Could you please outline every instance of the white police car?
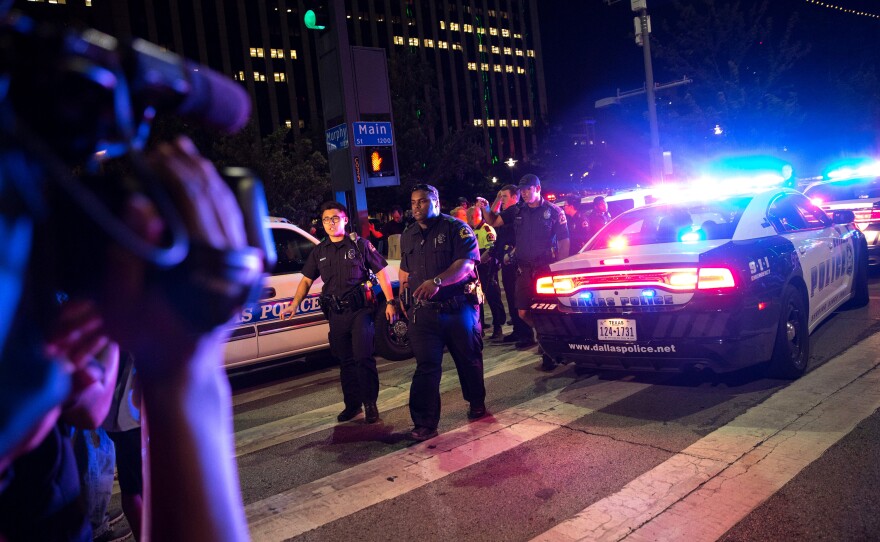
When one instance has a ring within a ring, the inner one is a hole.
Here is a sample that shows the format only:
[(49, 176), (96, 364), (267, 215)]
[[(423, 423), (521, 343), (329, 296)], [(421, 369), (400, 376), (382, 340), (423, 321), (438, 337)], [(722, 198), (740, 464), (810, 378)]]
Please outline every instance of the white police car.
[[(848, 210), (853, 212), (856, 224), (865, 234), (868, 246), (868, 265), (880, 265), (880, 176), (868, 176), (870, 177), (838, 178), (812, 183), (804, 189), (804, 194), (813, 202), (832, 216), (837, 212), (843, 210)], [(878, 165), (875, 170), (880, 169)]]
[[(278, 258), (275, 268), (264, 284), (260, 302), (244, 309), (235, 322), (225, 348), (225, 366), (230, 369), (273, 360), (278, 358), (298, 355), (329, 348), (328, 337), (329, 325), (320, 308), (318, 301), (323, 284), (320, 278), (314, 281), (308, 295), (299, 306), (293, 319), (282, 320), (279, 315), (291, 302), (302, 276), (301, 271), (309, 254), (319, 242), (316, 238), (282, 218), (271, 218), (267, 225), (274, 239)], [(404, 319), (391, 326), (384, 317), (384, 301), (379, 306), (375, 323), (375, 348), (378, 355), (390, 360), (402, 360), (412, 356), (407, 335), (407, 323)], [(397, 275), (399, 261), (390, 261), (387, 270), (395, 292), (398, 286)]]
[(863, 233), (854, 226), (852, 213), (840, 212), (834, 222), (805, 196), (788, 188), (775, 188), (752, 195), (732, 195), (713, 200), (666, 202), (638, 208), (616, 217), (577, 254), (554, 264), (536, 279), (536, 296), (530, 308), (545, 356), (568, 359), (584, 367), (680, 371), (701, 367), (723, 372), (766, 361), (773, 376), (795, 379), (805, 371), (809, 356), (809, 334), (842, 304), (863, 305), (867, 303), (867, 249)]

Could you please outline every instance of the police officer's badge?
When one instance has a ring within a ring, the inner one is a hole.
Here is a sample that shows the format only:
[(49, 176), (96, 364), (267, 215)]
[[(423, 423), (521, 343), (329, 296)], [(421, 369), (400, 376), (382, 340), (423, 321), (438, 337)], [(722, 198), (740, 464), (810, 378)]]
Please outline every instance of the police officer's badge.
[(462, 227), (459, 231), (459, 235), (462, 239), (466, 239), (472, 237), (474, 235), (471, 229), (466, 227)]
[(446, 238), (445, 234), (442, 233), (437, 236), (437, 243), (439, 244), (443, 244), (446, 240)]
[(347, 253), (347, 258), (352, 260), (356, 258), (355, 257), (356, 254), (354, 249), (349, 249)]
[(551, 214), (551, 213), (550, 209), (545, 209), (543, 216), (544, 219), (546, 220), (550, 218)]

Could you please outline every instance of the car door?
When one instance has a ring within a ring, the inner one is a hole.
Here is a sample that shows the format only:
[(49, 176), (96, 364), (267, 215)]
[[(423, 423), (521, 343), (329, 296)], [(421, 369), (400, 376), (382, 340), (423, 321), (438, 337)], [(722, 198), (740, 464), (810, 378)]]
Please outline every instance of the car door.
[[(825, 213), (801, 194), (788, 193), (780, 196), (772, 202), (768, 211), (768, 217), (781, 235), (791, 241), (802, 268), (807, 289), (809, 312), (809, 325), (811, 330), (838, 305), (840, 300), (851, 287), (851, 279), (847, 280), (845, 271), (847, 255), (845, 247), (852, 245), (843, 242), (839, 232)], [(850, 262), (852, 257), (850, 248)]]
[(308, 296), (304, 299), (291, 319), (283, 320), (279, 317), (283, 309), (289, 305), (302, 278), (301, 272), (307, 258), (316, 245), (313, 241), (289, 225), (280, 224), (271, 229), (278, 255), (278, 264), (267, 282), (258, 306), (253, 310), (258, 342), (258, 354), (261, 359), (308, 351), (328, 346), (328, 325), (318, 303), (323, 284), (320, 278), (316, 279), (310, 288)]

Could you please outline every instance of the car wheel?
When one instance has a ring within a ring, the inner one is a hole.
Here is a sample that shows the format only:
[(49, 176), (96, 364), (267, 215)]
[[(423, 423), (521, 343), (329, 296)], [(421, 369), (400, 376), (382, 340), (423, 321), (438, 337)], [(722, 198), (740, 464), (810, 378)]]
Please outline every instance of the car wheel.
[(868, 271), (867, 244), (860, 247), (858, 260), (853, 275), (852, 298), (845, 304), (845, 308), (857, 308), (866, 306), (869, 302)]
[(795, 379), (801, 376), (806, 370), (809, 358), (810, 342), (808, 323), (808, 314), (803, 297), (799, 291), (792, 286), (786, 286), (783, 292), (782, 305), (774, 349), (767, 375), (774, 378)]
[(408, 335), (408, 321), (405, 316), (401, 316), (393, 325), (386, 320), (384, 309), (384, 303), (378, 307), (382, 310), (377, 310), (375, 317), (375, 334), (374, 343), (375, 353), (382, 357), (391, 361), (399, 361), (411, 358), (413, 355)]

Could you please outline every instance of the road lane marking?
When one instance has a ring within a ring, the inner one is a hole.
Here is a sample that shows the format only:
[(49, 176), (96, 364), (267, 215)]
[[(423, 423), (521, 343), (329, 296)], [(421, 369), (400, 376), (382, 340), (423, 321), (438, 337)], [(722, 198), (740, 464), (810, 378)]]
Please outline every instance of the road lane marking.
[[(339, 411), (345, 406), (341, 401), (332, 405), (286, 417), (235, 432), (236, 447), (235, 452), (236, 457), (258, 451), (324, 430), (330, 429), (338, 424), (336, 417)], [(484, 373), (484, 378), (488, 378), (537, 363), (534, 353), (527, 352), (518, 352), (488, 365)], [(377, 403), (380, 411), (385, 411), (407, 405), (409, 400), (409, 387), (392, 387), (381, 389)], [(440, 388), (441, 393), (459, 389), (460, 383), (454, 367), (444, 372)]]
[(777, 491), (880, 407), (880, 364), (875, 360), (880, 343), (880, 334), (875, 334), (775, 394), (625, 486), (618, 492), (594, 503), (575, 516), (533, 539), (541, 542), (625, 540), (684, 540), (689, 541), (716, 540)]
[(395, 498), (465, 468), (500, 454), (651, 387), (651, 384), (636, 383), (626, 379), (600, 382), (573, 390), (557, 390), (473, 423), (441, 435), (427, 442), (412, 446), (248, 505), (246, 511), (252, 537), (260, 541), (286, 540), (384, 501)]

